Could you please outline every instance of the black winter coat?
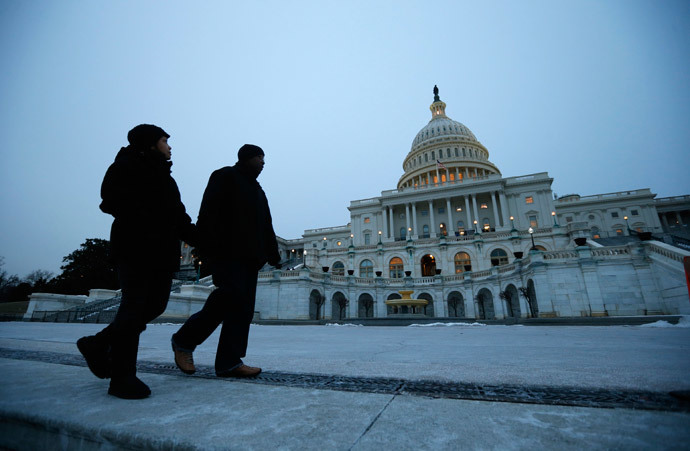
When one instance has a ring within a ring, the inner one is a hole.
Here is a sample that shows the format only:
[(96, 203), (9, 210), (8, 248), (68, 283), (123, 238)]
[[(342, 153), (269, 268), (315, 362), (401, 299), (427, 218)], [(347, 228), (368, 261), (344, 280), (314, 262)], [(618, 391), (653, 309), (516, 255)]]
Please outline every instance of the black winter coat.
[(120, 150), (113, 163), (107, 170), (101, 188), (101, 210), (114, 216), (111, 232), (111, 253), (115, 261), (143, 267), (174, 271), (179, 270), (180, 258), (180, 239), (193, 246), (195, 242), (195, 228), (182, 203), (178, 187), (171, 175), (170, 163), (158, 151), (151, 149), (144, 149), (128, 146)]
[(258, 269), (267, 262), (275, 266), (280, 260), (275, 233), (272, 224), (272, 220), (266, 196), (255, 176), (243, 168), (239, 163), (234, 166), (218, 169), (212, 173), (203, 197), (197, 222), (202, 258), (210, 258), (210, 263), (231, 260), (241, 260), (256, 264)]

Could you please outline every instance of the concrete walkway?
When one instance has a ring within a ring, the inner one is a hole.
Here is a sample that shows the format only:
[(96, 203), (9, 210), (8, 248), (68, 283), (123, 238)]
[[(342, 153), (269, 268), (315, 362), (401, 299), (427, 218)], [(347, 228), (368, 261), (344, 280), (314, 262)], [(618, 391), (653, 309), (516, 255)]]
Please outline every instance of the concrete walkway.
[[(194, 352), (200, 376), (187, 377), (173, 368), (169, 337), (180, 325), (151, 324), (142, 336), (139, 357), (142, 364), (140, 376), (154, 391), (150, 398), (138, 401), (121, 400), (107, 395), (108, 381), (96, 379), (81, 362), (74, 342), (80, 337), (100, 330), (104, 325), (80, 324), (0, 323), (0, 372), (4, 381), (0, 388), (0, 447), (16, 449), (478, 449), (690, 449), (690, 406), (683, 402), (654, 410), (632, 409), (623, 404), (615, 408), (551, 405), (547, 398), (530, 403), (484, 401), (413, 395), (403, 391), (377, 392), (361, 384), (371, 377), (444, 384), (468, 383), (548, 388), (556, 394), (570, 390), (622, 392), (640, 390), (666, 396), (668, 392), (690, 390), (690, 329), (681, 321), (678, 325), (589, 327), (466, 326), (410, 327), (252, 326), (247, 364), (263, 367), (268, 382), (217, 379), (211, 375), (218, 332)], [(270, 382), (270, 376), (279, 374), (336, 376), (358, 382), (362, 389), (340, 389), (336, 386), (292, 385)]]

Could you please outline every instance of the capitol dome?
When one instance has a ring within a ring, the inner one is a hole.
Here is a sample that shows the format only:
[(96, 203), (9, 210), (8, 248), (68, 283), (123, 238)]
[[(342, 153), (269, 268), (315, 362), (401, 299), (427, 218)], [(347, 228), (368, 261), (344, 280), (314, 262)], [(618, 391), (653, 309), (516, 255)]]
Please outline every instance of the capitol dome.
[(448, 183), (461, 183), (466, 180), (475, 180), (485, 178), (494, 174), (500, 175), (500, 171), (489, 159), (489, 152), (477, 139), (468, 127), (446, 116), (445, 112), (446, 104), (439, 99), (438, 87), (434, 86), (434, 101), (430, 107), (432, 117), (428, 124), (419, 131), (412, 143), (411, 149), (403, 163), (404, 173), (398, 183), (398, 189), (411, 188), (422, 188), (430, 186), (438, 186)]

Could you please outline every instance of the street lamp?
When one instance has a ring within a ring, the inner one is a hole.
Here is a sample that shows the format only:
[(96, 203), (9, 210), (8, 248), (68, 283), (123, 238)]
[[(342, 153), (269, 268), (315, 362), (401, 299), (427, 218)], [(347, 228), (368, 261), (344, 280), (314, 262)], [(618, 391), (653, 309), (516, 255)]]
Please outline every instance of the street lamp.
[(478, 233), (477, 226), (478, 222), (476, 219), (473, 221), (474, 229), (475, 233)]
[(510, 216), (510, 218), (512, 230), (515, 230), (514, 221), (514, 217), (512, 216)]
[(197, 277), (196, 281), (198, 284), (200, 279), (201, 267), (202, 263), (200, 260), (198, 263)]
[(378, 232), (378, 243), (381, 244), (382, 236), (382, 232), (380, 229)]
[(410, 227), (408, 227), (407, 232), (408, 230), (408, 235), (407, 237), (408, 241), (411, 240), (412, 232), (412, 228)]
[(534, 229), (531, 227), (529, 227), (528, 230), (528, 232), (530, 235), (532, 243), (532, 246), (530, 250), (536, 250), (536, 246), (535, 245), (533, 236), (534, 232)]
[(554, 223), (554, 227), (559, 227), (559, 226), (556, 219), (556, 215), (555, 211), (552, 211), (551, 215), (552, 215)]
[(628, 231), (629, 236), (631, 231), (631, 230), (629, 226), (628, 217), (629, 216), (624, 216), (624, 220), (626, 221), (626, 227)]

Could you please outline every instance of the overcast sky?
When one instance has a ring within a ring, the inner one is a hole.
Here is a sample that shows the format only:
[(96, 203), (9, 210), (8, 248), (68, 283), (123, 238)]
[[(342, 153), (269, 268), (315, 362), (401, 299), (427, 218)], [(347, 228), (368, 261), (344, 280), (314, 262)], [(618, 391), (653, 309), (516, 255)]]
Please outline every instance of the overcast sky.
[(41, 1), (3, 0), (0, 4), (0, 212), (0, 252), (8, 272), (23, 277), (36, 268), (59, 273), (62, 259), (88, 238), (108, 238), (112, 218), (98, 210), (100, 182), (133, 125), (154, 122), (171, 134), (174, 175), (190, 215), (195, 219), (208, 177), (214, 169), (235, 163), (237, 150), (244, 142), (260, 145), (266, 151), (266, 167), (259, 179), (271, 203), (276, 233), (287, 239), (299, 238), (306, 229), (348, 224), (350, 200), (373, 197), (396, 187), (405, 157), (417, 132), (429, 121), (433, 85), (438, 85), (448, 116), (468, 126), (490, 152), (490, 158), (506, 177), (546, 171), (554, 180), (552, 189), (557, 193), (589, 195), (649, 187), (659, 197), (689, 194), (690, 92), (690, 2), (686, 1), (399, 1), (202, 1)]

